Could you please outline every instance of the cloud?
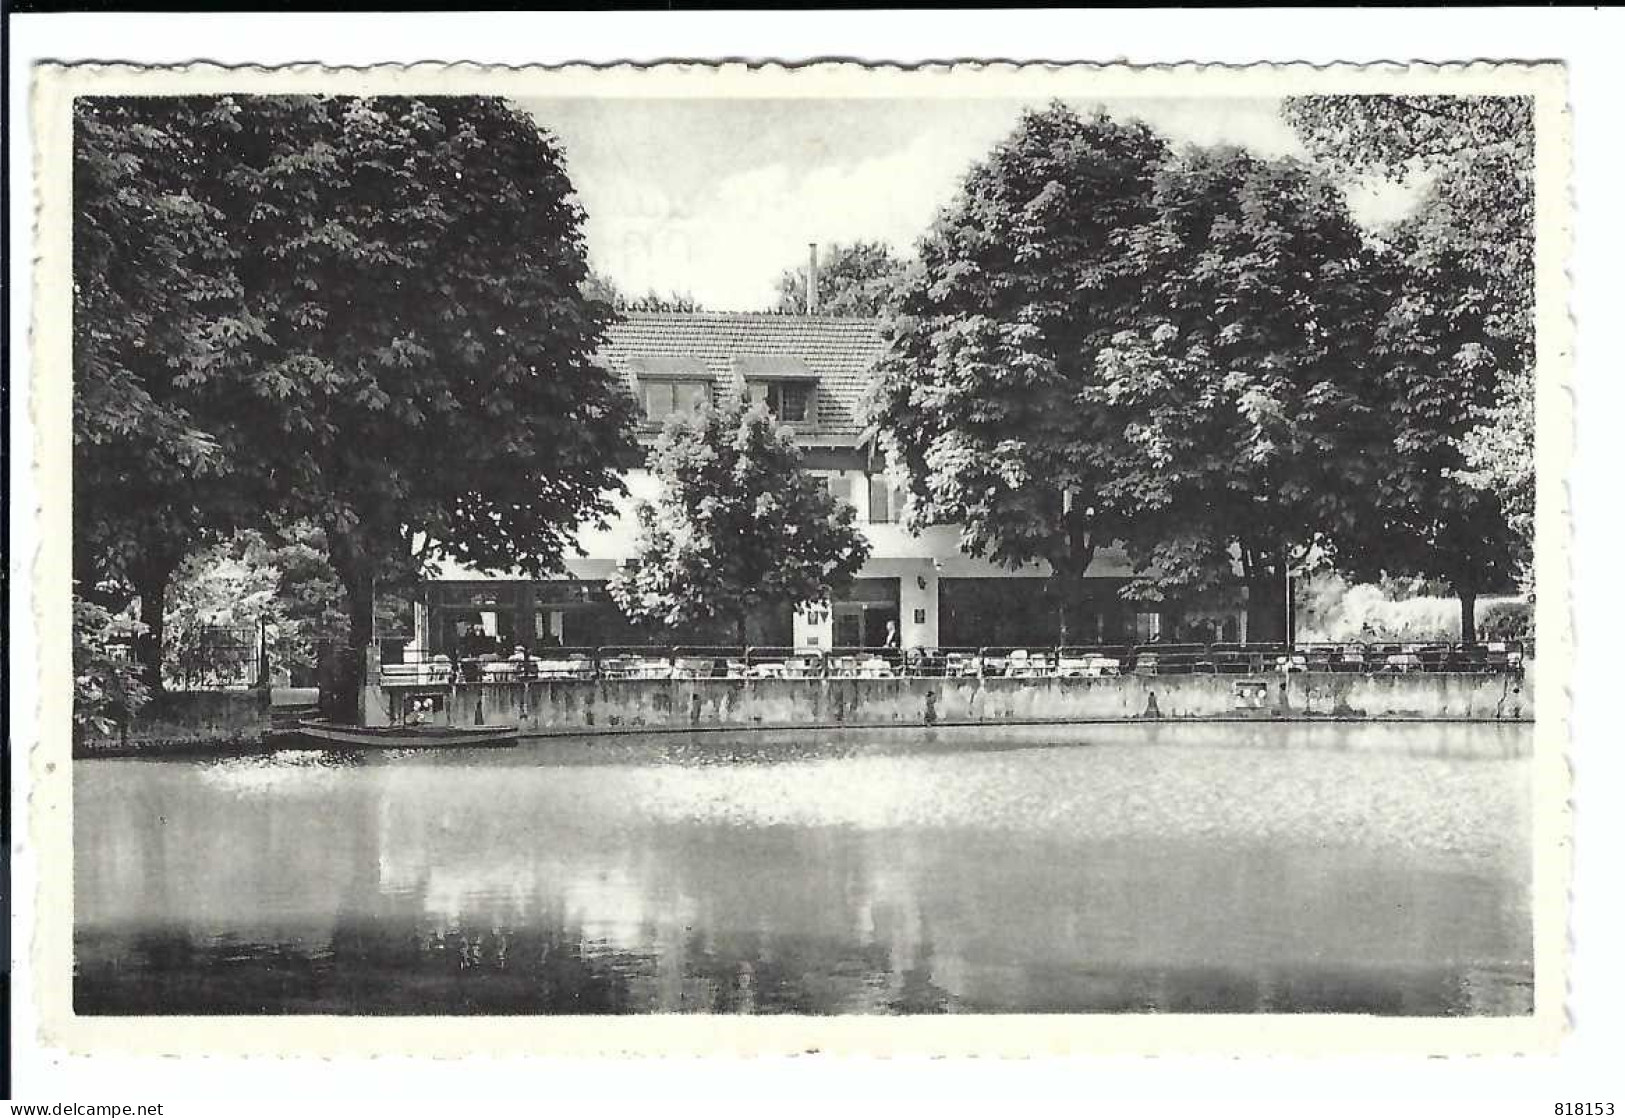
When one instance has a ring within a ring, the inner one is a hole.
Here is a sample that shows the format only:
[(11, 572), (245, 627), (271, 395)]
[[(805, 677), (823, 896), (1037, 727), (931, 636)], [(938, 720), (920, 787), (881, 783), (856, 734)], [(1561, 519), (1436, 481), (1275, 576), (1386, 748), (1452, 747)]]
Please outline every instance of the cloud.
[[(780, 272), (803, 264), (808, 242), (880, 240), (906, 251), (926, 231), (970, 167), (1015, 126), (1022, 103), (921, 101), (785, 106), (623, 106), (573, 119), (554, 106), (549, 115), (566, 138), (571, 177), (589, 214), (587, 237), (594, 266), (629, 294), (687, 292), (711, 309), (767, 309), (774, 305)], [(1206, 99), (1113, 100), (1104, 105), (1116, 119), (1141, 118), (1176, 143), (1238, 144), (1267, 157), (1304, 154), (1273, 100)], [(1361, 220), (1375, 225), (1403, 215), (1414, 202), (1415, 190), (1370, 182), (1349, 191), (1351, 206)], [(1095, 103), (1081, 101), (1074, 107), (1089, 112)]]
[(907, 250), (925, 232), (941, 205), (950, 199), (968, 166), (991, 145), (992, 138), (931, 130), (886, 154), (850, 160), (832, 159), (805, 171), (784, 160), (726, 175), (710, 190), (680, 206), (647, 184), (617, 199), (608, 193), (592, 199), (589, 238), (595, 263), (627, 291), (640, 292), (649, 288), (691, 292), (707, 306), (719, 309), (766, 309), (774, 304), (779, 273), (802, 262), (808, 242), (881, 240)]

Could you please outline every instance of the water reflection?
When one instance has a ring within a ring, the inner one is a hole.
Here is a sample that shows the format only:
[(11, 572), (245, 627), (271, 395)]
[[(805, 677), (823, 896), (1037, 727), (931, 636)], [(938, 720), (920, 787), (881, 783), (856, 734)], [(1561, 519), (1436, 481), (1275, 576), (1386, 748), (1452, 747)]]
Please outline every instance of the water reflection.
[(76, 761), (76, 1006), (81, 1013), (1230, 1012), (1528, 1013), (1531, 1008), (1527, 727), (1243, 725), (634, 738), (534, 743), (506, 752), (331, 756), (300, 754), (206, 762)]

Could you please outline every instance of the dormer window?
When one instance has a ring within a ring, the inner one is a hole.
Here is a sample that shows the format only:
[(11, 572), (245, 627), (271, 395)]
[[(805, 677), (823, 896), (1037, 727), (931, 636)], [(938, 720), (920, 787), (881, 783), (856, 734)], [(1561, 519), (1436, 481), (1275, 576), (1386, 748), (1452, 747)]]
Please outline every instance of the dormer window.
[(711, 386), (705, 382), (670, 380), (653, 380), (643, 382), (641, 395), (644, 417), (650, 423), (661, 423), (671, 414), (696, 414), (711, 402)]
[(817, 374), (801, 359), (790, 354), (740, 355), (734, 359), (735, 372), (742, 382), (743, 395), (752, 403), (763, 403), (774, 417), (783, 423), (805, 427), (815, 425), (817, 415)]
[(811, 408), (812, 388), (810, 384), (794, 382), (758, 382), (751, 386), (751, 399), (765, 402), (770, 413), (782, 422), (793, 423), (811, 422)]
[(712, 402), (712, 381), (709, 369), (699, 358), (632, 358), (627, 361), (627, 370), (633, 381), (645, 423), (659, 426), (672, 414), (696, 414)]

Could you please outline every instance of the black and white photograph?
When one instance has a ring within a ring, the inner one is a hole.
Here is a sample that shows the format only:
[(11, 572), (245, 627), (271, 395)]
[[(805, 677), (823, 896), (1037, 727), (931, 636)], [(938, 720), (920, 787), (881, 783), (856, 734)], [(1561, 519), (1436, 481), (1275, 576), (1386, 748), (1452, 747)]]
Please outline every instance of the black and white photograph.
[(1562, 669), (1568, 650), (1559, 445), (1543, 409), (1562, 384), (1563, 111), (1560, 66), (1355, 69), (1138, 74), (1106, 68), (891, 72), (833, 63), (801, 70), (747, 67), (367, 75), (58, 69), (42, 112), (58, 114), (60, 282), (39, 297), (59, 310), (68, 535), (58, 553), (73, 683), (45, 794), (60, 796), (63, 1027), (245, 1019), (785, 1017), (906, 1023), (925, 1016), (1252, 1020), (1282, 1028), (1483, 1019), (1543, 1033), (1561, 1019)]

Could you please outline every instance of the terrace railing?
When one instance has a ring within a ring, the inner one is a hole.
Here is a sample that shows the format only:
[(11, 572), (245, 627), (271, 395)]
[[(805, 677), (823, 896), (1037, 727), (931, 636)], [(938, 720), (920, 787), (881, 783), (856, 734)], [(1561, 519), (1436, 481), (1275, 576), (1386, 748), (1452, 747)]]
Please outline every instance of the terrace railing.
[(1239, 675), (1302, 672), (1389, 674), (1416, 672), (1521, 673), (1534, 654), (1533, 641), (1478, 643), (1337, 643), (1333, 644), (1183, 643), (908, 648), (840, 647), (638, 645), (557, 647), (457, 657), (395, 645), (382, 660), (383, 683), (387, 686), (489, 681), (700, 679), (997, 678), (1018, 679), (1085, 678), (1122, 675), (1153, 676), (1198, 674)]

